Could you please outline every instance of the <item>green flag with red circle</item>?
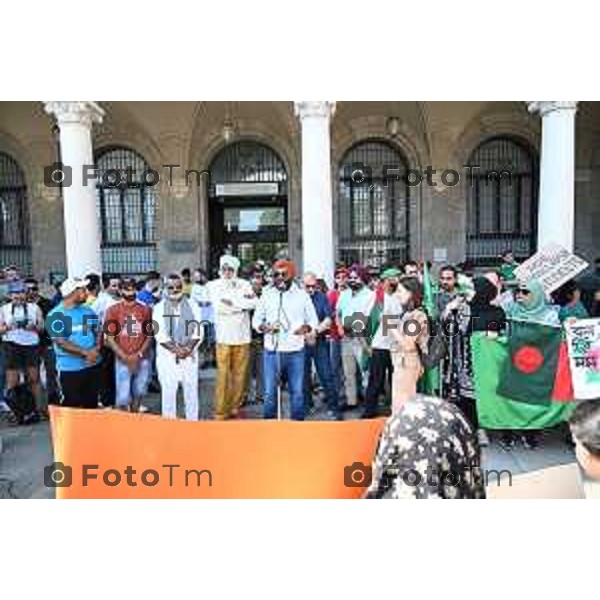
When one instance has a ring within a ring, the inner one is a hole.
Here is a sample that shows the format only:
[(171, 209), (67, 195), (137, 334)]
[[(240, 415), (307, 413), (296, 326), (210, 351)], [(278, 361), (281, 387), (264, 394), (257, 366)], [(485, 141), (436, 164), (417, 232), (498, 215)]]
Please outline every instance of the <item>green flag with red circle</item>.
[[(561, 328), (511, 320), (508, 338), (508, 356), (501, 370), (497, 390), (500, 395), (517, 401), (538, 405), (549, 404), (559, 396), (572, 396), (570, 373), (565, 367), (567, 359), (563, 346), (562, 332)], [(571, 398), (565, 397), (559, 399), (566, 400)]]

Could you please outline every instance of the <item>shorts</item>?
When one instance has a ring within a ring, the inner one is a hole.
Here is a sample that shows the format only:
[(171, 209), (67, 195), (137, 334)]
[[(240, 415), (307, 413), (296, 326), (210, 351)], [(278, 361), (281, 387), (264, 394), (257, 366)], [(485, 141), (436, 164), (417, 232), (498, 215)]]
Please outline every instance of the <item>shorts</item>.
[(8, 370), (24, 371), (30, 368), (39, 367), (40, 361), (40, 350), (38, 345), (31, 346), (20, 345), (13, 342), (5, 342), (5, 368)]

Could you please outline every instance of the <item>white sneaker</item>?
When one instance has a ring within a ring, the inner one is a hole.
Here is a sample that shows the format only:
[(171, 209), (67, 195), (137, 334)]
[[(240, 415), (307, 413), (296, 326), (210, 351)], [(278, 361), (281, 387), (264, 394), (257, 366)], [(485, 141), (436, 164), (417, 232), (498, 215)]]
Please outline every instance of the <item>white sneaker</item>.
[(140, 405), (139, 409), (139, 413), (144, 413), (149, 412), (150, 409), (147, 407), (143, 405)]
[(0, 401), (0, 413), (3, 413), (12, 412), (8, 405), (4, 401)]

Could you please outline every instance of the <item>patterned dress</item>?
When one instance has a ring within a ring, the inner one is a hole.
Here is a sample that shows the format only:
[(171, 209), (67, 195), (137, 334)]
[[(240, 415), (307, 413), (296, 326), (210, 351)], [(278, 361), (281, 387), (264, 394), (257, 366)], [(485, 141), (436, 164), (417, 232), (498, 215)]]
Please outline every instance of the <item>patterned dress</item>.
[(373, 467), (373, 481), (367, 492), (368, 499), (453, 499), (485, 499), (485, 490), (480, 464), (480, 449), (475, 435), (468, 422), (457, 407), (439, 398), (423, 396), (417, 396), (401, 407), (399, 412), (388, 420), (381, 437)]

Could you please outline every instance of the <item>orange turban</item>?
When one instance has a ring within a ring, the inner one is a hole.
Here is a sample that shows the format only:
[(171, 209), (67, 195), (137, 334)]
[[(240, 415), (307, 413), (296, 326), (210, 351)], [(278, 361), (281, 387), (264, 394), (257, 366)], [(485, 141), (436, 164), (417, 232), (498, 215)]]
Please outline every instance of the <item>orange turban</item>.
[(296, 268), (294, 262), (289, 260), (277, 260), (273, 266), (274, 270), (287, 270), (288, 276), (292, 279), (296, 277)]

